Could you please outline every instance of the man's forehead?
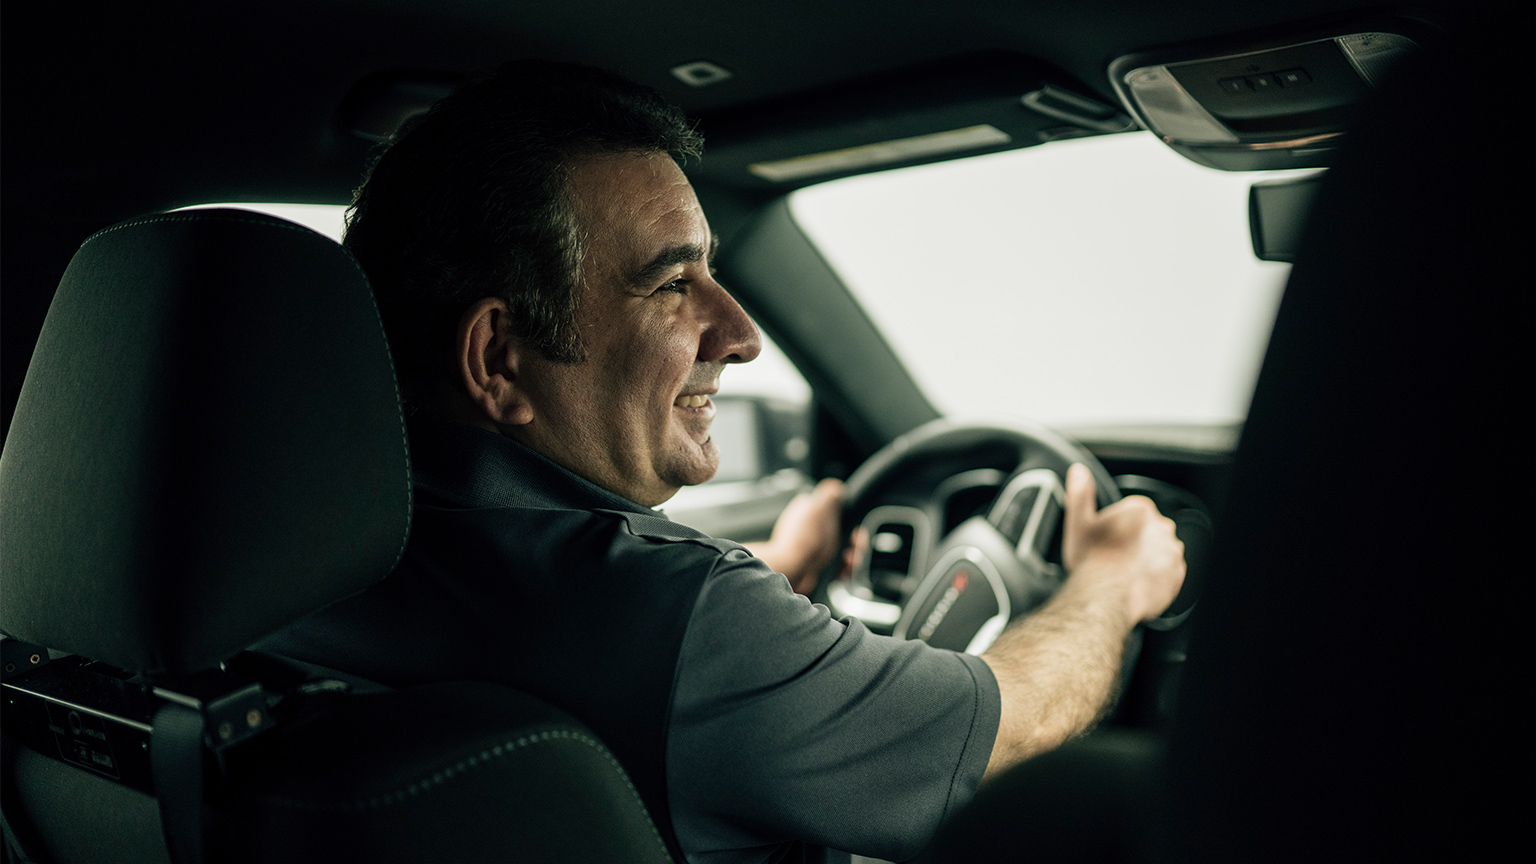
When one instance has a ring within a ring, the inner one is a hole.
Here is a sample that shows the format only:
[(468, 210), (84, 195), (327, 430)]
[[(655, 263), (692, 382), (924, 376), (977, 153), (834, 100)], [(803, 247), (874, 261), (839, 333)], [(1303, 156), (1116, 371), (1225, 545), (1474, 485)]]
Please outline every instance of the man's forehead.
[(674, 220), (685, 226), (698, 217), (698, 202), (685, 175), (667, 155), (658, 153), (609, 155), (589, 157), (573, 164), (571, 171), (572, 198), (577, 215), (586, 221), (627, 223), (637, 219), (652, 222)]
[(715, 242), (690, 184), (675, 163), (665, 154), (625, 154), (621, 155), (591, 157), (572, 165), (573, 206), (589, 252), (594, 252), (627, 269), (643, 265), (661, 254), (687, 246), (698, 247), (692, 260), (712, 255)]

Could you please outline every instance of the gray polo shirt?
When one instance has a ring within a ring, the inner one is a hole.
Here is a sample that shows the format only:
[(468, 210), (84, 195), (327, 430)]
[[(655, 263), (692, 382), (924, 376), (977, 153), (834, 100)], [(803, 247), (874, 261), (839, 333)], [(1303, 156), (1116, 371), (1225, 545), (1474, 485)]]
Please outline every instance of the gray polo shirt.
[(743, 551), (726, 552), (700, 590), (678, 659), (667, 751), (668, 789), (677, 835), (691, 862), (770, 861), (772, 845), (791, 839), (900, 861), (917, 853), (949, 813), (968, 800), (979, 783), (991, 751), (999, 716), (998, 688), (988, 666), (977, 658), (873, 634), (855, 619), (832, 620), (827, 609), (793, 593), (786, 579)]
[(401, 686), (439, 680), (499, 680), (547, 700), (591, 726), (629, 772), (674, 854), (695, 862), (821, 861), (829, 848), (900, 861), (917, 853), (947, 816), (971, 797), (985, 769), (1000, 718), (998, 688), (988, 666), (977, 658), (878, 635), (793, 593), (787, 581), (734, 542), (711, 538), (600, 488), (502, 436), (417, 415), (408, 421), (418, 501), (411, 539), (400, 568), (379, 585), (311, 616), (266, 643), (264, 648)]

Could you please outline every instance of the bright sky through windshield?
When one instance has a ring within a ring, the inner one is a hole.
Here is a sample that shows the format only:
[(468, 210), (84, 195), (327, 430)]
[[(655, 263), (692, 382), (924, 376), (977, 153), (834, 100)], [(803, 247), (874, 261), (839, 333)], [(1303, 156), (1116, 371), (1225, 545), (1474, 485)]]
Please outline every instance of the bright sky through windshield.
[(945, 413), (967, 415), (1017, 414), (1053, 425), (1112, 423), (1224, 423), (1243, 419), (1288, 266), (1253, 258), (1247, 219), (1247, 189), (1254, 182), (1309, 172), (1228, 173), (1197, 166), (1142, 132), (1052, 143), (1032, 148), (831, 182), (793, 194), (791, 211), (860, 301), (930, 397)]

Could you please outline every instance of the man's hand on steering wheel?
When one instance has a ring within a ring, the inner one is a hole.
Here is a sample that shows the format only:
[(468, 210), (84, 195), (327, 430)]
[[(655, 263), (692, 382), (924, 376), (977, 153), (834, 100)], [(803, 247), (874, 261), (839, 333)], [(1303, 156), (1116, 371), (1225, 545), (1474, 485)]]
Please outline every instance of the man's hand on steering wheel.
[(839, 534), (840, 516), (844, 495), (844, 484), (839, 480), (828, 478), (822, 480), (811, 492), (798, 495), (788, 504), (775, 523), (770, 539), (763, 543), (745, 544), (749, 550), (773, 569), (785, 575), (796, 592), (806, 596), (815, 588), (819, 575), (833, 557), (843, 550), (843, 542)]
[(1088, 731), (1107, 707), (1121, 673), (1123, 645), (1136, 624), (1156, 616), (1172, 603), (1185, 577), (1183, 545), (1175, 536), (1175, 525), (1147, 497), (1129, 496), (1098, 511), (1092, 473), (1082, 464), (1073, 464), (1067, 473), (1063, 560), (1070, 576), (1051, 600), (1032, 614), (1015, 621), (982, 656), (995, 673), (1002, 702), (1002, 717), (987, 772), (989, 778), (1017, 763)]
[(1098, 511), (1092, 474), (1083, 464), (1073, 464), (1067, 474), (1065, 519), (1062, 546), (1063, 563), (1070, 575), (1068, 584), (1103, 580), (1122, 581), (1128, 627), (1158, 616), (1171, 605), (1183, 584), (1186, 568), (1183, 543), (1176, 537), (1174, 521), (1160, 514), (1151, 500), (1143, 496), (1129, 496)]

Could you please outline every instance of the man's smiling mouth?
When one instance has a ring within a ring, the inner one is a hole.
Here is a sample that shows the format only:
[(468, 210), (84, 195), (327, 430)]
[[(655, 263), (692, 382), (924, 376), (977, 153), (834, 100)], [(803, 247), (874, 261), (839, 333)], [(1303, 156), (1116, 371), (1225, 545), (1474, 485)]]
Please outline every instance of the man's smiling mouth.
[(695, 395), (686, 395), (677, 397), (674, 401), (675, 407), (694, 408), (701, 408), (708, 404), (710, 400), (708, 395), (702, 394)]

